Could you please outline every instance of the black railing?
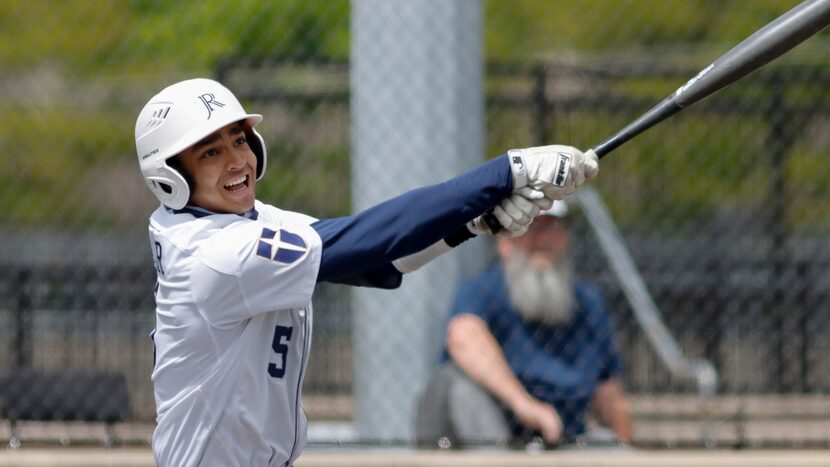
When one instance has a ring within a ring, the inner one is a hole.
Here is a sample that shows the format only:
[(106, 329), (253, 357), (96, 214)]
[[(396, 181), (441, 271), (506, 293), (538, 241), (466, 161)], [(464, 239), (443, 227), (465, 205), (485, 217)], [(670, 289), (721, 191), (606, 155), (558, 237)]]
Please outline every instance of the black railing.
[[(727, 220), (725, 226), (702, 225), (698, 231), (663, 236), (651, 233), (653, 218), (631, 223), (621, 230), (668, 325), (691, 356), (702, 356), (715, 363), (722, 376), (720, 391), (732, 393), (757, 392), (806, 393), (830, 390), (830, 378), (822, 363), (830, 331), (830, 317), (823, 311), (830, 298), (830, 253), (826, 238), (807, 229), (796, 232), (791, 227), (793, 200), (800, 189), (787, 172), (794, 146), (811, 122), (830, 116), (830, 94), (814, 93), (808, 98), (792, 95), (793, 88), (830, 89), (830, 71), (818, 68), (780, 68), (748, 77), (746, 86), (763, 88), (752, 97), (734, 93), (711, 97), (686, 111), (694, 115), (764, 116), (765, 149), (753, 162), (771, 174), (757, 188), (764, 200), (763, 218)], [(3, 360), (7, 368), (119, 368), (125, 371), (133, 399), (135, 417), (150, 421), (154, 415), (151, 385), (152, 349), (148, 334), (153, 325), (153, 285), (156, 277), (148, 254), (145, 262), (53, 261), (48, 264), (9, 263), (0, 268), (0, 322), (7, 324), (0, 336), (0, 346), (8, 350)], [(561, 122), (575, 112), (591, 111), (616, 118), (638, 115), (656, 103), (648, 97), (613, 93), (613, 82), (635, 78), (676, 79), (680, 84), (695, 71), (640, 66), (584, 67), (501, 64), (487, 66), (487, 82), (505, 80), (520, 82), (515, 86), (487, 85), (487, 112), (497, 115), (506, 112), (525, 114), (532, 145), (556, 141)], [(224, 61), (216, 73), (256, 109), (278, 103), (288, 115), (296, 108), (298, 123), (309, 109), (319, 105), (349, 106), (348, 63), (323, 60), (299, 63), (263, 59), (242, 61), (230, 59)], [(306, 393), (347, 394), (351, 392), (351, 330), (348, 291), (323, 291), (315, 297), (315, 347), (305, 388)], [(627, 385), (634, 391), (676, 391), (658, 364), (651, 367), (637, 351), (639, 331), (631, 322), (626, 302), (594, 245), (576, 242), (574, 254), (582, 276), (602, 283), (615, 313), (622, 348), (628, 360)], [(285, 76), (287, 66), (294, 74), (325, 75), (316, 89), (293, 84), (303, 79), (267, 80), (268, 75)], [(560, 79), (574, 76), (596, 81), (589, 92), (568, 93), (561, 89)], [(146, 239), (125, 241), (121, 251), (147, 250)], [(348, 112), (336, 112), (337, 128), (348, 127)], [(587, 238), (584, 225), (575, 217), (574, 234)], [(336, 143), (349, 148), (348, 134)], [(684, 222), (679, 213), (667, 222)]]

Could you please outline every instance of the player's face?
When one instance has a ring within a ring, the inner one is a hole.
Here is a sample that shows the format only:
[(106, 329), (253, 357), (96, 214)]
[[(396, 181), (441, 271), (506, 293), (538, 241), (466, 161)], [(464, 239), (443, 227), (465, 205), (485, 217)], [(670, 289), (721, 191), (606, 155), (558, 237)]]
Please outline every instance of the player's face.
[(215, 212), (241, 214), (253, 208), (255, 197), (256, 171), (257, 159), (246, 140), (245, 127), (241, 121), (223, 127), (184, 151), (178, 156), (183, 169), (192, 177), (195, 185), (189, 203)]

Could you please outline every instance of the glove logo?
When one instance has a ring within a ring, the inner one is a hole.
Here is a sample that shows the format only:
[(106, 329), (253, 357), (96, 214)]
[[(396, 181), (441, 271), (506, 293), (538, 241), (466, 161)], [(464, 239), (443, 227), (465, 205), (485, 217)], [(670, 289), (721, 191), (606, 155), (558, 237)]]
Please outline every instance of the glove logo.
[[(256, 255), (278, 263), (291, 264), (304, 256), (307, 250), (307, 246), (302, 237), (296, 234), (283, 230), (276, 231), (268, 228), (263, 228), (258, 245)], [(279, 240), (276, 240), (277, 233), (279, 233)]]
[(207, 109), (208, 113), (207, 117), (208, 121), (212, 116), (212, 112), (216, 109), (212, 106), (223, 107), (226, 105), (216, 99), (214, 94), (210, 93), (206, 93), (199, 96), (198, 97)]
[(559, 156), (560, 156), (556, 173), (554, 179), (552, 183), (560, 187), (564, 187), (567, 180), (567, 177), (571, 161), (571, 157), (564, 153), (560, 153)]
[(521, 172), (524, 168), (523, 159), (519, 156), (513, 156), (512, 158), (512, 162), (516, 167), (516, 173)]

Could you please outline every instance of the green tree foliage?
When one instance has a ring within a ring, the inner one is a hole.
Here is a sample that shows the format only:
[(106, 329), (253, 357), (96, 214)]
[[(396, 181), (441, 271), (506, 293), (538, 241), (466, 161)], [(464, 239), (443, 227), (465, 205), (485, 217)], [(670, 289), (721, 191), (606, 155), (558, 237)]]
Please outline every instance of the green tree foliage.
[(510, 60), (562, 50), (578, 51), (584, 53), (679, 46), (688, 48), (689, 45), (719, 43), (734, 44), (795, 5), (796, 1), (768, 0), (518, 0), (508, 2), (498, 0), (485, 0), (485, 47), (489, 58)]
[(0, 177), (6, 189), (0, 191), (6, 209), (1, 222), (8, 226), (47, 225), (84, 228), (89, 221), (99, 226), (141, 223), (154, 202), (149, 192), (135, 189), (141, 183), (133, 153), (133, 125), (138, 109), (153, 91), (178, 78), (213, 75), (218, 60), (229, 55), (283, 55), (301, 58), (315, 55), (348, 58), (348, 0), (307, 2), (303, 0), (265, 2), (254, 0), (111, 1), (107, 0), (6, 0), (0, 10), (0, 87), (4, 96), (0, 101), (0, 139), (9, 150)]
[[(5, 225), (58, 225), (80, 228), (90, 222), (99, 226), (139, 225), (155, 202), (137, 175), (132, 136), (135, 114), (151, 92), (174, 80), (197, 75), (213, 75), (222, 57), (284, 56), (299, 60), (310, 57), (349, 59), (349, 0), (169, 0), (4, 0), (0, 13), (0, 139), (7, 151), (0, 174)], [(486, 60), (517, 63), (653, 63), (697, 70), (797, 2), (781, 0), (483, 0)], [(645, 214), (658, 218), (662, 207), (648, 202), (659, 192), (662, 204), (704, 215), (724, 204), (764, 203), (770, 172), (761, 165), (746, 164), (745, 151), (765, 151), (767, 123), (763, 116), (742, 125), (744, 146), (736, 146), (730, 118), (701, 115), (682, 116), (605, 161), (600, 185), (613, 195), (615, 216), (633, 221)], [(305, 208), (309, 202), (319, 216), (348, 213), (348, 157), (347, 130), (338, 127), (339, 140), (309, 134), (308, 129), (273, 135), (269, 142), (276, 166), (262, 192), (268, 199), (291, 208)], [(812, 188), (795, 199), (809, 207), (792, 210), (793, 223), (806, 222), (812, 212), (830, 220), (830, 194), (821, 182), (830, 169), (820, 147), (805, 140), (795, 146), (785, 170), (792, 183)], [(557, 140), (588, 147), (626, 123), (628, 116), (585, 112), (558, 117), (547, 131)], [(535, 143), (527, 117), (507, 112), (498, 115), (488, 114), (488, 154), (495, 154), (507, 147)], [(581, 85), (582, 96), (611, 91), (654, 104), (680, 84), (675, 78), (631, 80), (620, 84)], [(826, 65), (826, 53), (815, 42), (800, 47), (797, 61)], [(793, 102), (807, 105), (827, 97), (824, 89), (786, 91)], [(715, 164), (695, 165), (700, 153), (719, 154)], [(503, 83), (490, 79), (487, 92), (503, 90)], [(732, 93), (768, 92), (746, 87)], [(325, 186), (333, 192), (322, 195), (314, 187)], [(530, 92), (527, 82), (518, 91)]]
[(348, 54), (348, 21), (349, 5), (347, 0), (306, 1), (298, 0), (265, 2), (257, 0), (238, 0), (231, 2), (223, 0), (137, 0), (127, 1), (93, 0), (68, 1), (56, 0), (5, 0), (0, 13), (0, 61), (6, 65), (0, 73), (11, 74), (33, 67), (46, 65), (59, 67), (67, 75), (85, 77), (107, 74), (127, 75), (154, 72), (210, 71), (220, 58), (229, 54), (285, 54), (299, 56), (321, 55), (346, 58)]

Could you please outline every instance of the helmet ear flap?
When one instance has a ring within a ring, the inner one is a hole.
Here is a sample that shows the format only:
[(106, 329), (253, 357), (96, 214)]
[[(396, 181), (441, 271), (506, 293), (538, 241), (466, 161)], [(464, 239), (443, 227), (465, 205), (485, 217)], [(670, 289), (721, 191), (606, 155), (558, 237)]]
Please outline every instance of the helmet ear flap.
[(181, 173), (165, 164), (157, 168), (155, 175), (144, 177), (150, 189), (159, 199), (165, 205), (173, 209), (182, 209), (189, 201), (191, 190), (189, 183)]
[(257, 180), (261, 179), (265, 172), (267, 163), (267, 155), (264, 140), (260, 134), (255, 129), (251, 127), (246, 132), (248, 145), (254, 153), (257, 159), (256, 178)]
[(178, 156), (173, 156), (175, 157), (170, 158), (165, 161), (168, 167), (174, 171), (184, 179), (191, 193), (195, 192), (195, 181), (190, 175), (184, 168)]

